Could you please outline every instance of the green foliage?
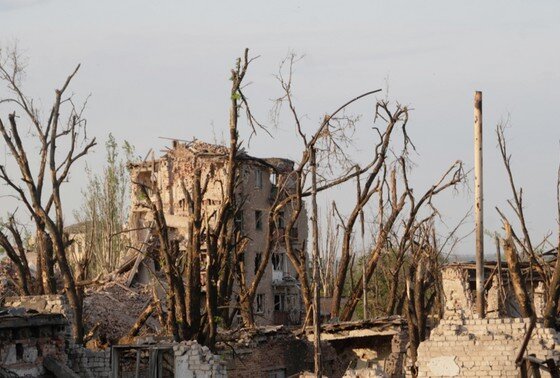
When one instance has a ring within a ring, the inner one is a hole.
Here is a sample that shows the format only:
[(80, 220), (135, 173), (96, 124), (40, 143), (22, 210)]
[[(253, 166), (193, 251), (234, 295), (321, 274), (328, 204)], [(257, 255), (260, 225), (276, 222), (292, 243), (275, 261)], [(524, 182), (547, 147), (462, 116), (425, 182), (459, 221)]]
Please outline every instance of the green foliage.
[(106, 152), (106, 162), (101, 173), (94, 173), (90, 168), (86, 168), (88, 176), (88, 183), (86, 189), (82, 191), (83, 197), (83, 203), (79, 211), (73, 212), (77, 222), (84, 222), (83, 230), (85, 234), (85, 250), (91, 252), (91, 260), (88, 273), (92, 275), (113, 270), (117, 267), (127, 244), (125, 234), (117, 234), (125, 228), (128, 214), (130, 185), (127, 166), (134, 158), (134, 149), (126, 140), (120, 149), (118, 144), (113, 135), (110, 133), (105, 144)]
[[(367, 285), (367, 300), (368, 308), (367, 313), (369, 318), (373, 317), (386, 316), (387, 314), (386, 308), (389, 301), (392, 279), (390, 272), (394, 269), (396, 262), (396, 254), (389, 252), (385, 252), (380, 258), (376, 269)], [(363, 268), (363, 259), (359, 258), (355, 262), (345, 283), (344, 296), (350, 295), (352, 284), (356, 285), (362, 276)], [(398, 283), (397, 295), (401, 295), (404, 289), (404, 281), (402, 274), (406, 269), (409, 263), (406, 258), (401, 271), (401, 278)], [(354, 312), (354, 319), (363, 319), (364, 310), (363, 307), (363, 300), (360, 300)]]
[(215, 316), (214, 318), (215, 324), (216, 324), (218, 328), (224, 328), (226, 326), (224, 320), (221, 316)]

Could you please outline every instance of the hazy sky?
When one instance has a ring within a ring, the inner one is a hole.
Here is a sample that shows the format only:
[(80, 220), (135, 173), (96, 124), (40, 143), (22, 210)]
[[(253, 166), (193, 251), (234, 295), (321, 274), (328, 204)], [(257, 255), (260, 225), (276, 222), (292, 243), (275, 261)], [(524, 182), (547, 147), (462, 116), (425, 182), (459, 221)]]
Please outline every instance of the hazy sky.
[[(152, 147), (159, 151), (167, 142), (157, 137), (212, 139), (226, 130), (228, 110), (229, 68), (245, 47), (260, 57), (251, 68), (248, 92), (257, 116), (267, 123), (272, 99), (281, 94), (273, 76), (282, 60), (290, 50), (306, 56), (297, 67), (294, 86), (298, 109), (305, 114), (308, 128), (314, 127), (325, 112), (329, 112), (348, 99), (370, 89), (389, 87), (389, 98), (412, 107), (409, 131), (418, 149), (412, 181), (418, 192), (423, 192), (453, 160), (462, 159), (469, 170), (472, 166), (472, 99), (475, 89), (484, 92), (486, 228), (491, 232), (501, 227), (494, 206), (505, 207), (510, 194), (496, 147), (494, 128), (499, 119), (511, 118), (508, 139), (518, 183), (524, 187), (529, 224), (535, 240), (549, 230), (556, 231), (555, 200), (556, 169), (560, 160), (560, 47), (560, 3), (553, 1), (530, 2), (526, 1), (386, 1), (209, 1), (205, 2), (122, 0), (114, 1), (0, 0), (0, 44), (5, 45), (16, 40), (29, 59), (26, 88), (47, 106), (54, 90), (78, 62), (83, 65), (72, 89), (80, 99), (91, 93), (87, 114), (89, 133), (103, 141), (109, 132), (134, 144), (139, 154), (144, 154)], [(261, 134), (250, 145), (252, 155), (298, 157), (290, 122), (285, 118), (273, 140)], [(442, 214), (451, 226), (472, 205), (472, 194), (467, 191), (440, 199)], [(82, 168), (75, 171), (66, 190), (68, 223), (72, 223), (70, 212), (80, 204), (79, 190), (85, 182)], [(349, 110), (363, 116), (362, 129), (370, 129), (374, 99), (361, 101)], [(102, 146), (87, 161), (95, 169), (103, 159)], [(472, 238), (461, 245), (460, 253), (472, 253)], [(1, 108), (0, 115), (4, 120), (9, 109)], [(491, 254), (494, 249), (488, 238), (487, 248)], [(367, 139), (360, 144), (364, 154)], [(2, 156), (6, 147), (0, 143)]]

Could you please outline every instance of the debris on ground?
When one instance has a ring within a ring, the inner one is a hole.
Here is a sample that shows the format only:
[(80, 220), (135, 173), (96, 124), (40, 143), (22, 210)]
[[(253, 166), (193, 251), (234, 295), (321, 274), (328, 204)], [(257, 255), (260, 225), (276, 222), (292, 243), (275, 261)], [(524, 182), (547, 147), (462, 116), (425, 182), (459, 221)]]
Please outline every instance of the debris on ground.
[[(88, 288), (84, 300), (84, 321), (86, 329), (94, 328), (98, 323), (96, 339), (100, 340), (102, 344), (116, 344), (120, 339), (124, 337), (135, 323), (138, 317), (146, 307), (152, 300), (152, 293), (150, 288), (146, 286), (137, 286), (130, 288), (124, 286), (125, 277), (120, 277), (115, 280), (100, 286)], [(139, 334), (156, 333), (159, 329), (159, 324), (155, 319), (149, 318)]]

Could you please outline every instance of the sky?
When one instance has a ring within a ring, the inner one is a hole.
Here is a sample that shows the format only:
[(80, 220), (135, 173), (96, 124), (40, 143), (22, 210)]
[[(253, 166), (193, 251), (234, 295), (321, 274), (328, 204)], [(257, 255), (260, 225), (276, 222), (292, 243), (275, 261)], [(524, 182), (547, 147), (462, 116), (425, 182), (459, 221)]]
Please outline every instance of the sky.
[[(560, 157), (560, 105), (560, 3), (553, 1), (468, 1), (390, 1), (208, 1), (204, 2), (125, 0), (114, 1), (26, 0), (0, 0), (0, 47), (16, 43), (28, 59), (25, 90), (47, 108), (55, 89), (79, 62), (82, 66), (70, 90), (80, 99), (90, 96), (87, 109), (88, 132), (102, 143), (73, 173), (65, 189), (67, 223), (72, 223), (72, 210), (79, 208), (85, 183), (84, 164), (99, 170), (103, 159), (103, 143), (110, 131), (119, 141), (128, 140), (142, 156), (151, 148), (159, 152), (169, 143), (165, 138), (220, 140), (227, 127), (229, 92), (229, 69), (246, 46), (257, 59), (252, 63), (246, 91), (258, 119), (270, 125), (269, 110), (281, 92), (275, 77), (282, 59), (292, 52), (305, 56), (296, 66), (293, 91), (307, 131), (313, 130), (324, 115), (355, 96), (372, 89), (383, 88), (379, 98), (388, 98), (412, 108), (408, 130), (418, 150), (411, 156), (416, 164), (410, 179), (418, 193), (426, 190), (454, 160), (462, 160), (469, 171), (473, 166), (473, 95), (476, 90), (483, 90), (484, 116), (485, 227), (489, 233), (502, 230), (495, 206), (505, 209), (511, 196), (497, 148), (495, 124), (509, 118), (507, 137), (517, 184), (523, 187), (529, 228), (535, 241), (550, 231), (556, 235), (556, 175)], [(273, 132), (274, 140), (261, 132), (248, 144), (246, 130), (241, 133), (252, 156), (300, 157), (290, 118), (285, 117)], [(472, 174), (467, 187), (437, 199), (443, 222), (450, 228), (473, 206)], [(354, 103), (348, 112), (361, 115), (355, 157), (365, 157), (373, 142), (371, 138), (374, 98)], [(457, 249), (458, 254), (472, 255), (475, 241), (469, 236)], [(348, 197), (340, 191), (320, 200), (325, 204), (333, 198), (344, 203)], [(461, 232), (468, 234), (473, 227), (472, 216)], [(14, 205), (3, 198), (0, 204), (8, 212)], [(487, 253), (493, 254), (492, 238), (486, 237)], [(0, 117), (6, 120), (9, 108), (0, 108)], [(1, 159), (6, 160), (5, 146), (0, 144)]]

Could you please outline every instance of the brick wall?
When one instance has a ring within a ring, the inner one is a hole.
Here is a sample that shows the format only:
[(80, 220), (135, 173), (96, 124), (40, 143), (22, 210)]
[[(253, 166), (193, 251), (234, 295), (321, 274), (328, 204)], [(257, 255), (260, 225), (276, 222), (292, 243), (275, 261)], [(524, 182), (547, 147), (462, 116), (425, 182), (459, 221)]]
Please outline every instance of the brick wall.
[[(35, 295), (33, 296), (5, 297), (4, 306), (8, 307), (30, 309), (34, 310), (40, 313), (49, 314), (62, 314), (67, 320), (69, 326), (74, 320), (73, 312), (70, 307), (65, 296), (61, 295)], [(71, 327), (67, 326), (65, 330), (65, 337), (68, 342), (72, 341)]]
[[(109, 377), (111, 373), (110, 356), (110, 350), (102, 351), (94, 351), (87, 349), (80, 345), (75, 345), (72, 341), (71, 326), (66, 326), (63, 330), (61, 338), (61, 348), (64, 352), (57, 354), (58, 359), (64, 362), (81, 377)], [(31, 309), (44, 314), (62, 314), (67, 320), (69, 325), (74, 320), (73, 313), (64, 295), (37, 295), (35, 296), (7, 297), (4, 302), (4, 306), (9, 307)], [(31, 340), (28, 342), (35, 342)]]
[[(417, 365), (420, 377), (439, 377), (470, 376), (488, 377), (497, 376), (516, 377), (519, 373), (515, 364), (515, 360), (530, 323), (529, 319), (505, 317), (499, 318), (504, 312), (497, 300), (498, 296), (493, 293), (497, 288), (490, 288), (487, 297), (487, 318), (481, 320), (473, 312), (472, 292), (468, 288), (466, 272), (459, 267), (452, 267), (442, 271), (443, 285), (446, 300), (444, 318), (431, 332), (429, 339), (421, 343), (418, 349)], [(554, 329), (544, 328), (543, 323), (537, 323), (527, 348), (527, 355), (533, 354), (538, 358), (544, 360), (550, 358), (560, 360), (560, 337)], [(537, 289), (535, 297), (539, 299), (539, 293)]]
[(94, 378), (107, 378), (111, 376), (111, 370), (110, 349), (99, 351), (93, 351), (80, 346), (76, 346), (69, 351), (69, 367), (81, 377)]
[(219, 356), (215, 356), (207, 347), (199, 345), (196, 341), (186, 341), (173, 346), (175, 359), (174, 364), (176, 377), (191, 378), (223, 378), (227, 377), (226, 369)]
[[(65, 326), (66, 320), (59, 316), (56, 319), (52, 314), (50, 318), (31, 316), (15, 316), (14, 318), (22, 320), (22, 325), (15, 327), (0, 327), (0, 366), (21, 376), (31, 376), (36, 377), (44, 375), (43, 360), (46, 356), (51, 356), (63, 362), (67, 360), (65, 344)], [(1, 371), (0, 376), (4, 376)]]
[[(529, 325), (529, 319), (515, 318), (506, 318), (502, 319), (456, 319), (442, 320), (438, 326), (431, 332), (430, 339), (422, 343), (418, 350), (418, 357), (419, 377), (458, 376), (506, 376), (515, 377), (518, 373), (514, 362)], [(542, 324), (537, 324), (527, 349), (528, 354), (535, 354), (538, 359), (556, 358), (560, 357), (559, 337), (553, 329), (544, 328)]]

